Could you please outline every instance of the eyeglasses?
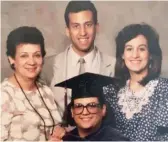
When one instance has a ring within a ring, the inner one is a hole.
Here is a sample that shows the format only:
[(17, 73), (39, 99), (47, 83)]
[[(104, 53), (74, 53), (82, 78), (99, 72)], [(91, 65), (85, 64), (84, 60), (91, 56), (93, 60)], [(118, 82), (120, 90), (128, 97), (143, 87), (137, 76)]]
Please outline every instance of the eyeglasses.
[(77, 115), (82, 114), (84, 110), (85, 107), (89, 113), (92, 114), (96, 114), (98, 111), (100, 107), (101, 109), (101, 105), (99, 103), (95, 103), (91, 102), (93, 103), (88, 103), (88, 104), (84, 106), (83, 104), (78, 103), (73, 105), (74, 114)]

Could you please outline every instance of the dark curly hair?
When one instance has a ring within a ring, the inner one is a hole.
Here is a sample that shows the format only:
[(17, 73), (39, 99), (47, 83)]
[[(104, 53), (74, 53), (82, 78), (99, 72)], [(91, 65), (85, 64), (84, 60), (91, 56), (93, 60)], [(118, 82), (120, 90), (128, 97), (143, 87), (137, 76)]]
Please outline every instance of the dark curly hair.
[(46, 53), (45, 51), (44, 42), (44, 38), (41, 32), (35, 27), (22, 26), (22, 27), (17, 28), (10, 32), (7, 38), (6, 45), (7, 43), (7, 53), (6, 51), (7, 56), (11, 56), (13, 58), (15, 57), (16, 51), (16, 47), (20, 44), (24, 43), (28, 44), (26, 43), (36, 44), (40, 44), (41, 52), (43, 57), (44, 57)]

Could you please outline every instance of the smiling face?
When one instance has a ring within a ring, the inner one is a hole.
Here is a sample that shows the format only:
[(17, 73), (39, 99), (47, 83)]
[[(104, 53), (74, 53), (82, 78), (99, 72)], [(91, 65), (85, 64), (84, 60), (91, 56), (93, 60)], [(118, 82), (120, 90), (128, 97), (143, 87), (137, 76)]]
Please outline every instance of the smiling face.
[(124, 59), (126, 67), (127, 67), (130, 73), (138, 73), (138, 74), (140, 73), (146, 75), (148, 71), (149, 55), (147, 39), (142, 35), (138, 35), (138, 36), (127, 42), (125, 45), (124, 53), (122, 57)]
[(19, 44), (16, 48), (16, 53), (14, 58), (10, 57), (9, 58), (10, 63), (15, 65), (15, 75), (16, 73), (18, 77), (29, 79), (35, 79), (39, 74), (42, 68), (43, 60), (41, 52), (41, 49), (39, 44)]
[(93, 47), (94, 42), (97, 30), (98, 30), (98, 24), (95, 25), (93, 19), (93, 15), (91, 11), (87, 10), (85, 11), (83, 11), (75, 13), (70, 13), (69, 16), (69, 27), (66, 28), (66, 32), (67, 36), (71, 39), (74, 51), (81, 55), (85, 54), (90, 51)]
[(91, 104), (91, 105), (90, 109), (94, 109), (91, 111), (94, 112), (93, 114), (89, 113), (87, 109), (85, 107), (82, 113), (80, 114), (75, 114), (75, 110), (73, 107), (71, 110), (72, 116), (78, 128), (78, 129), (83, 130), (96, 130), (100, 125), (104, 116), (105, 116), (106, 110), (106, 108), (104, 104), (103, 107), (99, 107), (95, 108), (94, 106), (97, 104), (99, 104), (99, 102), (97, 98), (98, 97), (90, 97), (88, 98), (83, 98), (75, 99), (74, 102), (74, 106), (79, 106), (79, 104), (85, 106), (89, 104)]

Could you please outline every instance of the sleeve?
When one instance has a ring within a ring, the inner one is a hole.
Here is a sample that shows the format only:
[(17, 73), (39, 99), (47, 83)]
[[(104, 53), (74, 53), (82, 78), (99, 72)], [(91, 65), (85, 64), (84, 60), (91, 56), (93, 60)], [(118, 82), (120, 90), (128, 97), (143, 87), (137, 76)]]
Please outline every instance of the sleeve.
[(111, 84), (107, 86), (104, 86), (103, 89), (103, 94), (106, 102), (110, 104), (109, 105), (113, 106), (114, 104), (115, 101), (116, 103), (117, 95), (117, 91), (118, 93), (116, 86), (112, 84)]
[(111, 62), (111, 72), (110, 77), (114, 77), (115, 71), (115, 66), (116, 60), (113, 56)]
[(70, 89), (66, 89), (66, 91), (65, 90), (64, 88), (58, 87), (54, 87), (56, 80), (57, 77), (55, 75), (52, 81), (51, 87), (50, 87), (54, 94), (54, 98), (57, 103), (57, 105), (60, 111), (62, 116), (63, 116), (64, 110), (65, 110), (64, 101), (65, 97), (64, 99), (65, 95), (65, 93), (67, 90), (67, 99), (68, 103), (70, 103), (71, 97), (71, 90)]
[(43, 88), (46, 93), (47, 97), (46, 96), (46, 100), (49, 100), (47, 102), (48, 106), (49, 104), (53, 106), (54, 106), (54, 112), (55, 110), (54, 114), (54, 118), (58, 121), (56, 122), (61, 122), (62, 118), (60, 110), (58, 106), (58, 104), (52, 91), (48, 86), (44, 85)]
[(105, 99), (106, 107), (106, 115), (104, 119), (104, 124), (105, 124), (108, 125), (106, 124), (113, 126), (111, 127), (116, 127), (116, 123), (115, 116), (116, 106), (115, 108), (116, 104), (117, 101), (116, 100), (117, 91), (114, 85), (110, 84), (110, 85), (103, 87), (103, 94)]
[(168, 141), (168, 81), (163, 85), (162, 86), (161, 93), (159, 93), (160, 98), (159, 101), (158, 107), (156, 115), (158, 121), (155, 122), (159, 122), (155, 125), (157, 125), (157, 131), (156, 140), (159, 141)]
[(54, 60), (54, 56), (48, 56), (50, 57), (46, 57), (44, 63), (43, 68), (40, 74), (40, 77), (43, 82), (49, 86), (50, 86), (53, 76), (53, 72), (54, 74), (53, 70)]
[(14, 115), (14, 112), (13, 114), (15, 107), (15, 105), (11, 98), (11, 97), (7, 91), (2, 89), (0, 89), (1, 91), (2, 100), (1, 103), (1, 111), (0, 109), (1, 113), (1, 139), (2, 141), (9, 140), (10, 140), (10, 128), (12, 123), (12, 119)]

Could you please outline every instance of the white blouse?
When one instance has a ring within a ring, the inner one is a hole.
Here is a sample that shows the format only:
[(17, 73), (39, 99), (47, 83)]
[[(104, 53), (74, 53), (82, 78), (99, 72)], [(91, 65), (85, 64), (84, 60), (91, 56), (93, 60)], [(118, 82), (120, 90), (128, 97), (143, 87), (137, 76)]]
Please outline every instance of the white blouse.
[[(30, 102), (26, 99), (21, 89), (16, 87), (7, 80), (9, 79), (5, 79), (1, 84), (1, 93), (2, 97), (1, 110), (1, 140), (16, 141), (20, 140), (21, 141), (43, 141), (45, 140), (44, 129), (44, 123), (37, 113), (35, 112), (33, 108), (34, 107), (45, 121), (46, 129), (47, 134), (49, 134), (53, 125), (53, 123), (50, 115), (44, 104), (45, 101), (45, 105), (46, 104), (54, 119), (56, 125), (57, 123), (61, 121), (61, 117), (57, 109), (57, 107), (54, 101), (54, 97), (52, 92), (48, 86), (38, 83), (39, 89), (40, 92), (44, 100), (44, 102), (43, 102), (38, 91), (39, 90), (32, 91), (24, 91)], [(30, 103), (34, 106), (32, 107)]]

